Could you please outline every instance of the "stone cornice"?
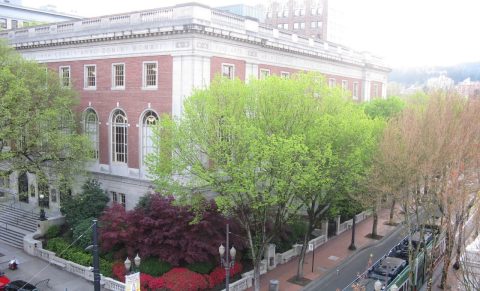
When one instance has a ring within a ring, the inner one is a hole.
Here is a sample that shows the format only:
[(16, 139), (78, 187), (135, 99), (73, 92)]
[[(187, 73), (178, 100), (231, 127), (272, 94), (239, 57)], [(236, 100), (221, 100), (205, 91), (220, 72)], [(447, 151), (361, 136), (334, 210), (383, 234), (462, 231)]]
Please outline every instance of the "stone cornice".
[(315, 58), (323, 60), (336, 62), (358, 67), (364, 67), (373, 70), (385, 72), (391, 72), (389, 68), (359, 61), (328, 53), (311, 49), (305, 48), (304, 49), (297, 47), (272, 41), (262, 37), (248, 35), (221, 29), (195, 24), (157, 28), (152, 28), (141, 30), (129, 30), (81, 36), (76, 36), (53, 39), (14, 43), (13, 46), (18, 50), (27, 50), (32, 49), (75, 45), (80, 44), (97, 43), (122, 40), (147, 38), (172, 35), (190, 34), (207, 35), (213, 37), (231, 40), (246, 43), (273, 50)]

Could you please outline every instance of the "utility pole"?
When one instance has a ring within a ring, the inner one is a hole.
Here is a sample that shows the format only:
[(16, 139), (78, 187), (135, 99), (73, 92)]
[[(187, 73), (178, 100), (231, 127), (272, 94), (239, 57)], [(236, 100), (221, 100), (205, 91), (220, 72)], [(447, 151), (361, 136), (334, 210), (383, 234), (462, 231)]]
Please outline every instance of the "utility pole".
[(99, 263), (98, 242), (97, 221), (97, 219), (94, 219), (93, 222), (93, 264), (94, 284), (94, 291), (99, 291), (101, 290), (100, 285), (100, 276)]
[(352, 250), (356, 250), (355, 241), (355, 235), (356, 219), (356, 215), (353, 216), (352, 227), (352, 233), (351, 244), (348, 248), (348, 249), (354, 251)]

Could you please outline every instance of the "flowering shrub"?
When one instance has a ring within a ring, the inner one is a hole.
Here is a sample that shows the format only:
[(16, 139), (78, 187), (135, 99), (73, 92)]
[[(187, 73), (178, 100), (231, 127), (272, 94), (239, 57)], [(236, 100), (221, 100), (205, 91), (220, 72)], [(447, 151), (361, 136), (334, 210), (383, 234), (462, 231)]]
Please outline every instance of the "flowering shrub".
[(208, 283), (206, 279), (203, 275), (193, 272), (185, 268), (174, 268), (162, 276), (165, 281), (165, 287), (170, 290), (175, 291), (191, 291), (204, 290), (208, 288)]
[(150, 287), (149, 286), (150, 282), (155, 278), (147, 274), (141, 273), (140, 275), (141, 289), (142, 291), (146, 291), (149, 290)]
[[(164, 289), (166, 284), (165, 285), (165, 280), (162, 275), (162, 277), (153, 278), (150, 280), (148, 285), (149, 289), (153, 291), (158, 290)], [(143, 286), (143, 283), (142, 284)]]
[(125, 282), (125, 266), (123, 262), (115, 262), (112, 267), (112, 272), (117, 279), (122, 282)]
[[(217, 266), (209, 275), (205, 275), (208, 282), (208, 286), (210, 289), (224, 282), (226, 277), (226, 273), (224, 268), (220, 266)], [(237, 262), (236, 261), (234, 265), (230, 270), (230, 277), (233, 277), (238, 274), (243, 270), (243, 267), (241, 263)]]

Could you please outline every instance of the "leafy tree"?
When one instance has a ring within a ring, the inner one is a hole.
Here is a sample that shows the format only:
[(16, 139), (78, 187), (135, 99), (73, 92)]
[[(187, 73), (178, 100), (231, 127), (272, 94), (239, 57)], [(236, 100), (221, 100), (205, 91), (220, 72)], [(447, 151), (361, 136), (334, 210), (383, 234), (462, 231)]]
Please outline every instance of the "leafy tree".
[(78, 223), (74, 225), (73, 230), (73, 237), (76, 241), (75, 245), (76, 245), (83, 249), (93, 244), (92, 236), (93, 238), (92, 223), (93, 217), (91, 217), (78, 221)]
[(42, 176), (46, 179), (56, 179), (65, 178), (69, 180), (84, 171), (84, 163), (89, 160), (90, 142), (86, 137), (77, 133), (77, 123), (73, 109), (78, 102), (74, 92), (70, 88), (61, 86), (58, 74), (48, 71), (46, 67), (32, 61), (27, 61), (14, 51), (0, 42), (0, 163), (5, 165), (11, 171), (37, 173), (46, 175), (37, 175), (39, 180)]
[(104, 190), (100, 188), (100, 183), (96, 180), (90, 178), (82, 187), (82, 193), (74, 196), (66, 196), (61, 206), (61, 211), (66, 217), (67, 224), (74, 227), (82, 221), (88, 218), (99, 218), (108, 203), (109, 199)]
[[(298, 74), (289, 79), (283, 79), (273, 76), (264, 80), (257, 80), (245, 84), (237, 80), (215, 79), (209, 89), (195, 92), (184, 104), (184, 114), (178, 120), (165, 117), (157, 132), (159, 139), (155, 142), (160, 154), (149, 156), (149, 166), (159, 190), (164, 191), (172, 191), (185, 202), (193, 205), (199, 192), (216, 192), (215, 200), (222, 212), (235, 218), (245, 230), (254, 266), (255, 290), (259, 288), (259, 269), (265, 246), (272, 240), (279, 228), (289, 220), (301, 204), (297, 199), (300, 189), (306, 184), (305, 179), (312, 177), (315, 167), (308, 165), (312, 157), (307, 144), (309, 128), (313, 125), (318, 114), (318, 98), (330, 90), (324, 84), (323, 79), (319, 74)], [(266, 227), (271, 223), (273, 227)]]
[(325, 217), (326, 211), (341, 213), (350, 217), (358, 213), (358, 209), (356, 201), (360, 190), (361, 183), (365, 178), (368, 172), (370, 163), (378, 140), (377, 136), (383, 126), (383, 121), (379, 119), (373, 119), (366, 115), (361, 108), (346, 99), (340, 97), (333, 91), (328, 94), (321, 94), (317, 100), (318, 108), (315, 121), (306, 129), (308, 152), (308, 158), (302, 168), (304, 172), (299, 176), (298, 185), (298, 198), (301, 202), (308, 218), (308, 226), (304, 236), (303, 245), (297, 270), (297, 279), (303, 278), (303, 262), (310, 237), (316, 223)]
[(396, 116), (403, 110), (405, 106), (405, 102), (401, 98), (392, 96), (386, 99), (375, 99), (363, 104), (364, 112), (369, 116), (373, 118), (382, 118), (386, 120)]

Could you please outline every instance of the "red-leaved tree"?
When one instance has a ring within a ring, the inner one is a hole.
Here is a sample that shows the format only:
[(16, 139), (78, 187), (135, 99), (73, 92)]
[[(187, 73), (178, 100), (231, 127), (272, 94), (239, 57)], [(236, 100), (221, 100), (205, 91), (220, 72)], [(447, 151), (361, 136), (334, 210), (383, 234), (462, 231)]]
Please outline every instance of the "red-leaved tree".
[(104, 251), (114, 251), (119, 256), (140, 254), (141, 257), (156, 257), (177, 267), (182, 263), (205, 262), (214, 262), (218, 260), (218, 248), (220, 244), (225, 244), (225, 224), (230, 222), (230, 240), (237, 250), (242, 250), (245, 244), (238, 226), (235, 222), (228, 220), (219, 213), (214, 202), (209, 202), (207, 209), (197, 223), (192, 223), (196, 216), (189, 208), (173, 205), (174, 198), (157, 195), (151, 195), (145, 200), (147, 202), (131, 211), (126, 212), (121, 206), (115, 205), (107, 209), (100, 219), (102, 226), (100, 232), (101, 246)]

